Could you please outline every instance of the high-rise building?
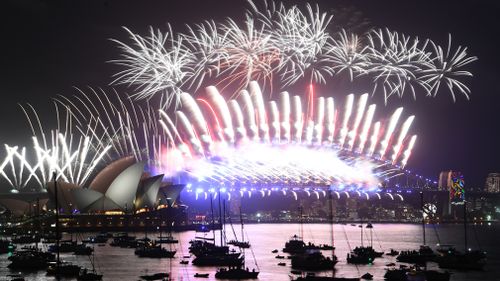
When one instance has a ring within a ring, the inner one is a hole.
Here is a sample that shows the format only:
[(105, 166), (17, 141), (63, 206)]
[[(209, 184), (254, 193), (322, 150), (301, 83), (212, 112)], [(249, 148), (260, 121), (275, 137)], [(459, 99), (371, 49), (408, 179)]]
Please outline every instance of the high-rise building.
[(438, 186), (439, 190), (449, 191), (450, 195), (450, 200), (455, 203), (462, 202), (465, 198), (465, 183), (464, 178), (462, 173), (457, 171), (453, 171), (444, 171), (440, 173)]
[(451, 178), (453, 171), (449, 170), (450, 171), (442, 171), (439, 176), (439, 180), (438, 185), (439, 190), (449, 190), (452, 184), (452, 180)]
[(487, 192), (495, 193), (499, 193), (500, 191), (500, 173), (489, 173), (486, 179), (485, 190)]

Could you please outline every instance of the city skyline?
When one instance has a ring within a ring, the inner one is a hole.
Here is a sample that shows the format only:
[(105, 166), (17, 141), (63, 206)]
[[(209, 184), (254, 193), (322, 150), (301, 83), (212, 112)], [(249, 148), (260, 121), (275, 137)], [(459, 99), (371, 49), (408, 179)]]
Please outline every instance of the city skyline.
[[(136, 12), (135, 17), (126, 17), (136, 11), (131, 7), (118, 6), (114, 1), (86, 4), (79, 3), (74, 7), (70, 4), (54, 6), (36, 1), (28, 1), (26, 5), (12, 3), (14, 9), (3, 19), (19, 29), (10, 29), (3, 24), (8, 38), (15, 38), (2, 53), (9, 54), (3, 69), (8, 71), (2, 76), (3, 96), (7, 95), (0, 114), (3, 120), (15, 120), (15, 122), (1, 122), (0, 129), (4, 132), (14, 132), (17, 127), (24, 129), (11, 135), (2, 134), (0, 142), (14, 145), (22, 135), (29, 134), (29, 127), (16, 103), (29, 103), (44, 112), (51, 106), (47, 97), (75, 94), (72, 85), (83, 88), (87, 85), (94, 87), (106, 87), (112, 80), (111, 76), (118, 68), (106, 62), (116, 58), (116, 47), (108, 38), (127, 39), (120, 25), (126, 25), (143, 34), (151, 24), (166, 30), (165, 22), (170, 22), (177, 29), (182, 28), (182, 24), (189, 21), (200, 22), (209, 18), (222, 18), (226, 16), (242, 16), (242, 11), (228, 11), (217, 13), (217, 7), (205, 7), (209, 15), (187, 13), (185, 9), (190, 5), (204, 5), (201, 0), (169, 6), (157, 3), (160, 7), (146, 7)], [(387, 10), (355, 2), (347, 8), (361, 13), (371, 21), (370, 27), (384, 26), (408, 35), (429, 38), (446, 45), (448, 31), (453, 35), (453, 46), (468, 46), (470, 55), (480, 58), (467, 68), (476, 76), (466, 80), (472, 91), (470, 101), (459, 95), (455, 104), (445, 91), (434, 98), (427, 98), (421, 93), (414, 102), (408, 95), (402, 99), (392, 97), (385, 108), (380, 108), (389, 112), (404, 104), (406, 113), (417, 116), (413, 129), (419, 136), (412, 158), (408, 164), (408, 168), (436, 180), (440, 171), (448, 169), (462, 171), (467, 182), (482, 188), (488, 173), (500, 170), (499, 163), (494, 160), (500, 149), (494, 146), (500, 139), (493, 129), (495, 124), (494, 107), (499, 98), (494, 95), (493, 81), (495, 56), (491, 48), (473, 29), (483, 22), (487, 23), (494, 10), (443, 4), (429, 7), (428, 20), (417, 27), (410, 24), (423, 14), (415, 12), (404, 21), (399, 13), (393, 13), (386, 17), (382, 15)], [(345, 2), (319, 2), (319, 7), (327, 12), (333, 7), (339, 9), (346, 8)], [(443, 23), (444, 10), (452, 13), (472, 15), (470, 17)], [(339, 99), (350, 93), (363, 94), (351, 88), (352, 92), (334, 93)], [(383, 104), (381, 95), (374, 95), (369, 101)], [(320, 95), (327, 95), (332, 90), (322, 85)], [(440, 23), (430, 32), (425, 28)], [(121, 88), (123, 92), (132, 92), (132, 89)], [(166, 10), (165, 14), (160, 13), (161, 8)], [(484, 27), (493, 30), (493, 25)]]

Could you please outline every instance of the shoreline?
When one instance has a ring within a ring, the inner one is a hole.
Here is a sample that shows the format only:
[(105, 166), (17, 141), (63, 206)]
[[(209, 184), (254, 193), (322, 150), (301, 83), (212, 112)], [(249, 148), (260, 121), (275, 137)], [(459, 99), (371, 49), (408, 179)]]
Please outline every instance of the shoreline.
[[(145, 226), (142, 225), (138, 226), (81, 226), (61, 227), (61, 232), (74, 233), (99, 232), (140, 232), (146, 230), (149, 232), (159, 232), (160, 230), (157, 225), (151, 225)], [(191, 224), (173, 226), (170, 230), (174, 232), (194, 231), (201, 232), (208, 232), (214, 230), (220, 230), (221, 228), (220, 224), (216, 223), (213, 228), (210, 224), (193, 223)], [(400, 221), (394, 221), (382, 220), (378, 221), (368, 220), (359, 221), (351, 220), (347, 221), (337, 221), (332, 224), (337, 225), (357, 225), (361, 223), (384, 224), (409, 224), (418, 225), (422, 222)], [(2, 231), (2, 235), (11, 235), (17, 233), (21, 234), (30, 233), (34, 234), (35, 230), (32, 228), (21, 228), (13, 226), (14, 227), (5, 227)], [(249, 221), (244, 224), (249, 225), (294, 224), (300, 224), (300, 221)], [(446, 221), (437, 223), (434, 225), (456, 225), (463, 224), (463, 221)], [(487, 222), (479, 223), (475, 225), (484, 225), (488, 226), (493, 225), (498, 225), (499, 221), (491, 221)], [(302, 224), (323, 224), (327, 225), (330, 223), (323, 221), (307, 221)], [(43, 233), (48, 233), (55, 230), (51, 227), (43, 227), (40, 232)], [(165, 232), (168, 228), (162, 225), (161, 231)], [(432, 223), (426, 223), (426, 225), (432, 226)]]

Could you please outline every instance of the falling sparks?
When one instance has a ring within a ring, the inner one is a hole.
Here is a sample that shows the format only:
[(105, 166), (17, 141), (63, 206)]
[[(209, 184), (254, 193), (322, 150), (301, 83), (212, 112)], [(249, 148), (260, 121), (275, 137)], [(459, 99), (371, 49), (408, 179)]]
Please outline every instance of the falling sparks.
[[(326, 105), (323, 97), (317, 97), (314, 102), (311, 125), (314, 130), (314, 138), (307, 137), (309, 132), (307, 127), (294, 125), (294, 123), (302, 123), (304, 114), (299, 96), (292, 96), (295, 103), (292, 107), (288, 93), (282, 93), (280, 102), (268, 101), (268, 108), (264, 106), (263, 94), (256, 82), (252, 81), (249, 88), (250, 94), (245, 93), (240, 100), (242, 105), (236, 100), (225, 101), (215, 87), (207, 87), (208, 101), (200, 98), (197, 103), (184, 92), (184, 107), (175, 113), (180, 121), (177, 126), (170, 126), (168, 130), (179, 137), (174, 145), (185, 148), (184, 152), (174, 146), (164, 155), (172, 165), (164, 167), (162, 171), (170, 176), (187, 175), (191, 180), (212, 182), (229, 185), (242, 184), (272, 184), (309, 185), (353, 184), (361, 186), (377, 186), (380, 181), (397, 173), (393, 165), (400, 165), (408, 159), (414, 140), (408, 143), (407, 135), (414, 117), (410, 116), (403, 124), (398, 123), (404, 109), (398, 108), (381, 130), (381, 121), (373, 122), (375, 105), (367, 105), (367, 95), (362, 95), (357, 102), (358, 106), (354, 109), (355, 95), (349, 95), (345, 103), (344, 116), (339, 125), (331, 124), (333, 117), (323, 118), (334, 115), (333, 99)], [(365, 145), (370, 132), (374, 134), (369, 147)], [(168, 114), (163, 113), (162, 117), (167, 124), (171, 122)], [(340, 129), (330, 135), (328, 127), (336, 127)], [(251, 108), (247, 114), (243, 114), (239, 108)], [(290, 108), (295, 108), (301, 112), (291, 112)], [(383, 133), (384, 138), (379, 140), (377, 136)], [(233, 120), (230, 116), (240, 116)], [(202, 107), (211, 109), (202, 111)], [(211, 123), (207, 120), (218, 120)], [(359, 128), (364, 119), (361, 131)], [(399, 153), (391, 154), (394, 150)]]

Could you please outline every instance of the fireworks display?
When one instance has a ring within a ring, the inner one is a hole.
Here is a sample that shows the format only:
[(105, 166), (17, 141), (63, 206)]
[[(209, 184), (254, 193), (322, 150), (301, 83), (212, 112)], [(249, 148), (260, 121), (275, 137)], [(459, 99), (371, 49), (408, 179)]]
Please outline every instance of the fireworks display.
[(6, 156), (0, 167), (0, 173), (6, 181), (10, 184), (14, 191), (25, 188), (31, 183), (31, 189), (44, 190), (51, 177), (51, 173), (55, 171), (62, 180), (82, 187), (93, 174), (94, 170), (112, 146), (103, 142), (104, 136), (96, 135), (90, 124), (76, 124), (72, 111), (66, 106), (54, 101), (58, 128), (49, 131), (45, 130), (35, 109), (30, 105), (21, 107), (27, 118), (32, 131), (32, 141), (33, 145), (29, 151), (24, 147), (20, 148), (16, 146), (12, 147), (5, 144)]
[[(446, 49), (428, 39), (422, 40), (386, 29), (376, 29), (363, 34), (355, 34), (346, 30), (330, 33), (334, 16), (306, 3), (304, 11), (297, 6), (288, 7), (280, 3), (266, 3), (262, 8), (250, 2), (243, 22), (229, 18), (223, 22), (208, 21), (188, 27), (185, 33), (176, 33), (169, 24), (167, 33), (151, 28), (148, 36), (142, 36), (126, 28), (131, 42), (115, 41), (122, 54), (112, 62), (123, 68), (115, 75), (112, 83), (130, 86), (135, 90), (130, 96), (90, 89), (70, 97), (60, 96), (53, 99), (57, 128), (46, 130), (35, 109), (29, 104), (21, 107), (31, 127), (33, 147), (29, 148), (5, 145), (5, 158), (0, 163), (0, 175), (17, 191), (34, 184), (41, 189), (45, 187), (53, 170), (66, 182), (85, 187), (98, 168), (123, 157), (132, 156), (138, 161), (145, 161), (150, 172), (178, 179), (187, 183), (204, 183), (221, 186), (353, 186), (362, 190), (380, 187), (381, 183), (401, 174), (408, 161), (417, 138), (410, 130), (415, 116), (404, 117), (403, 108), (399, 108), (386, 118), (377, 117), (375, 104), (369, 104), (369, 94), (340, 97), (317, 97), (314, 90), (315, 84), (327, 84), (341, 76), (352, 82), (358, 80), (369, 81), (371, 94), (383, 93), (386, 102), (390, 96), (410, 93), (414, 98), (420, 92), (433, 97), (445, 86), (455, 100), (457, 93), (468, 97), (470, 90), (461, 79), (473, 75), (463, 68), (477, 58), (467, 55), (467, 47), (451, 48), (451, 35)], [(307, 87), (307, 95), (293, 95), (280, 91), (294, 85)]]
[[(471, 90), (459, 79), (473, 75), (462, 68), (477, 59), (467, 55), (467, 48), (460, 46), (453, 51), (450, 36), (448, 46), (444, 49), (428, 39), (422, 40), (386, 29), (376, 29), (363, 34), (354, 34), (344, 30), (332, 34), (328, 32), (333, 16), (307, 4), (304, 12), (296, 6), (289, 8), (282, 4), (271, 3), (260, 9), (250, 1), (251, 8), (247, 11), (245, 21), (238, 22), (230, 18), (222, 23), (207, 22), (187, 28), (190, 32), (174, 34), (171, 28), (165, 33), (152, 29), (147, 36), (138, 35), (126, 28), (132, 43), (115, 40), (122, 51), (121, 57), (112, 62), (126, 67), (116, 75), (113, 83), (133, 85), (137, 91), (133, 96), (140, 99), (160, 96), (164, 106), (180, 105), (182, 91), (196, 92), (200, 87), (212, 84), (212, 80), (218, 81), (216, 85), (223, 90), (230, 85), (236, 85), (238, 89), (246, 88), (251, 81), (256, 81), (271, 93), (277, 88), (286, 87), (301, 81), (326, 84), (330, 80), (340, 76), (346, 76), (352, 81), (358, 78), (367, 78), (371, 80), (372, 92), (382, 92), (386, 101), (392, 95), (402, 96), (410, 92), (414, 98), (419, 90), (429, 96), (435, 96), (445, 84), (454, 101), (457, 94), (462, 94), (467, 98)], [(280, 85), (272, 85), (277, 79)]]
[(309, 112), (305, 111), (300, 96), (291, 96), (286, 92), (281, 93), (280, 102), (270, 101), (265, 106), (263, 95), (257, 82), (251, 81), (248, 90), (243, 90), (238, 100), (226, 101), (214, 86), (206, 89), (208, 99), (200, 98), (196, 100), (186, 93), (181, 94), (182, 110), (174, 112), (178, 122), (176, 127), (170, 116), (162, 111), (162, 125), (172, 138), (173, 146), (164, 155), (162, 171), (168, 175), (174, 176), (180, 173), (188, 177), (187, 181), (205, 182), (232, 186), (237, 185), (316, 185), (320, 186), (341, 185), (353, 185), (359, 187), (377, 187), (380, 182), (399, 173), (397, 166), (404, 165), (407, 161), (416, 137), (407, 134), (415, 116), (410, 116), (403, 123), (401, 119), (403, 108), (398, 108), (387, 120), (374, 122), (375, 105), (367, 105), (368, 94), (361, 95), (356, 102), (353, 94), (347, 96), (344, 106), (336, 105), (333, 98), (314, 97), (314, 92), (310, 92), (310, 100), (314, 99)]

